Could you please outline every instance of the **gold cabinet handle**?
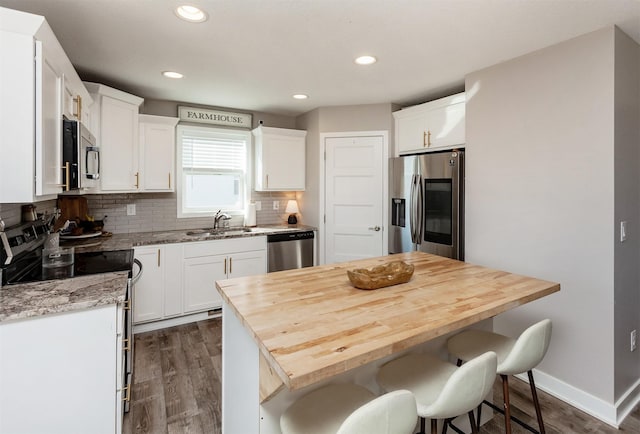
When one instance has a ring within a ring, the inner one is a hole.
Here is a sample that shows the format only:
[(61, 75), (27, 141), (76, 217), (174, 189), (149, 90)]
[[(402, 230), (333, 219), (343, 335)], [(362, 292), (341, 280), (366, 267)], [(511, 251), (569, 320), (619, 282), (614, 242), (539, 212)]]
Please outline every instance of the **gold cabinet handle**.
[(157, 254), (157, 266), (160, 267), (160, 260), (161, 262), (160, 256), (161, 254), (160, 249), (158, 249)]
[(227, 258), (225, 258), (224, 261), (224, 273), (226, 276), (227, 272)]
[(131, 390), (131, 386), (130, 384), (126, 386), (125, 386), (123, 390), (123, 392), (125, 392), (123, 397), (123, 401), (129, 402), (130, 400)]
[(125, 300), (123, 306), (123, 310), (130, 310), (131, 308), (131, 304), (130, 300)]
[(266, 178), (266, 184), (265, 188), (268, 188), (269, 186), (269, 176), (267, 173)]
[(430, 130), (428, 130), (427, 135), (427, 147), (430, 147), (431, 145), (431, 140), (430, 142), (431, 134)]
[(70, 190), (70, 163), (66, 162), (62, 169), (65, 170), (65, 178), (66, 180), (64, 184), (61, 185), (65, 188), (65, 192)]
[(128, 338), (124, 339), (123, 340), (123, 350), (126, 351), (130, 351), (130, 339)]
[(136, 172), (134, 176), (135, 176), (136, 179), (135, 186), (136, 189), (139, 188), (139, 172)]
[(169, 171), (168, 176), (168, 188), (171, 189), (171, 174)]
[(425, 130), (423, 133), (423, 147), (427, 147), (427, 133)]
[(82, 112), (82, 100), (81, 96), (77, 95), (73, 100), (75, 104), (76, 113), (72, 113), (77, 119), (79, 121), (81, 120)]
[(229, 258), (229, 273), (231, 276), (232, 272), (232, 258)]

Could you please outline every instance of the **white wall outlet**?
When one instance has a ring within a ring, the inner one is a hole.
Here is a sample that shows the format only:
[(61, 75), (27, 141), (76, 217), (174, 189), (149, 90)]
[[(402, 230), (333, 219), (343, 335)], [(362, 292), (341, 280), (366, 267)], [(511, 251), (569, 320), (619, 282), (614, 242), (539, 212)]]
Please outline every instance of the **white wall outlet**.
[(630, 336), (630, 350), (631, 352), (635, 351), (637, 344), (637, 332), (635, 329), (631, 331)]
[(625, 221), (621, 221), (620, 224), (620, 242), (624, 242), (626, 240), (627, 236), (627, 222)]
[(273, 201), (273, 210), (279, 210), (279, 201)]
[(136, 214), (136, 205), (134, 204), (127, 204), (126, 209), (127, 215), (130, 216), (135, 216)]
[(256, 211), (260, 211), (262, 210), (261, 201), (255, 201), (255, 203)]

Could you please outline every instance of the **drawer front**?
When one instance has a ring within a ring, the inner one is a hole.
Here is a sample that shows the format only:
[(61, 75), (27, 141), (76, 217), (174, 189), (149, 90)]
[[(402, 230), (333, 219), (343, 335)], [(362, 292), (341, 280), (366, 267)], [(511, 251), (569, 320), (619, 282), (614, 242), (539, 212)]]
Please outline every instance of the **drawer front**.
[(220, 240), (214, 240), (189, 243), (184, 244), (184, 258), (191, 258), (214, 255), (227, 254), (246, 251), (261, 250), (266, 250), (266, 236), (259, 236), (255, 237), (249, 237)]

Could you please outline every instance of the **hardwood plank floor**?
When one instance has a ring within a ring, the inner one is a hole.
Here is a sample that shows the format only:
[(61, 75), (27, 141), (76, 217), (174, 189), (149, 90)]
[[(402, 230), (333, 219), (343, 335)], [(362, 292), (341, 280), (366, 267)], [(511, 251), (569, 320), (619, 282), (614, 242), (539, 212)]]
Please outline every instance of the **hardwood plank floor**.
[[(221, 319), (213, 319), (142, 334), (135, 335), (135, 350), (134, 381), (130, 411), (124, 418), (124, 434), (217, 434), (221, 432)], [(547, 434), (587, 434), (640, 433), (640, 409), (636, 408), (632, 414), (628, 416), (619, 431), (579, 410), (574, 408), (544, 392), (538, 392)], [(535, 428), (537, 424), (528, 384), (510, 376), (512, 410), (515, 415)], [(497, 434), (505, 432), (502, 415), (496, 414), (494, 418), (480, 430), (482, 434)], [(498, 376), (493, 388), (497, 402), (503, 396), (501, 383)], [(525, 429), (513, 423), (513, 434), (528, 433)]]

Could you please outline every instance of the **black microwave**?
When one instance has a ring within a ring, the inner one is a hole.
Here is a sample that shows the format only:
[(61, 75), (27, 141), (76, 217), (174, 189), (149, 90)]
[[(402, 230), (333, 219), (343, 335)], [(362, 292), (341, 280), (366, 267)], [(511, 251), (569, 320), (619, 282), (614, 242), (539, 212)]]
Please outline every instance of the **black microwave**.
[(63, 182), (65, 191), (96, 187), (100, 176), (100, 157), (99, 148), (96, 144), (96, 140), (94, 136), (81, 122), (71, 120), (63, 119), (63, 162)]

